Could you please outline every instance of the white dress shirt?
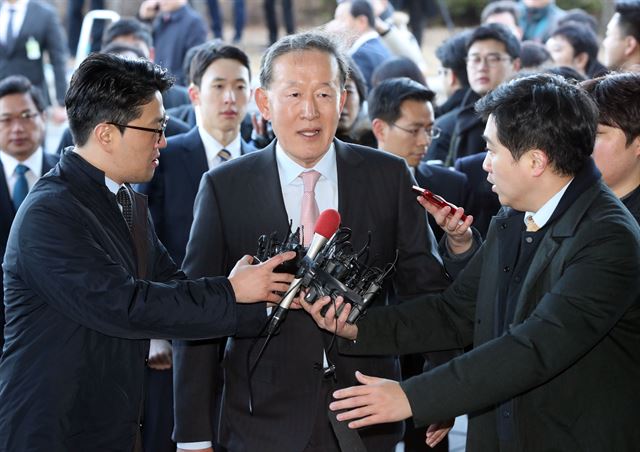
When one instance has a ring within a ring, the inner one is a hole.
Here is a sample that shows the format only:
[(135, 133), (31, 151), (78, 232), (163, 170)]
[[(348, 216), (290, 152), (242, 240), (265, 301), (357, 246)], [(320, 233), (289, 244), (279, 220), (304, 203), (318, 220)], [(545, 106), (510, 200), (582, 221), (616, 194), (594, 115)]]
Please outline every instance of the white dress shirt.
[(524, 217), (524, 222), (526, 226), (528, 216), (532, 216), (534, 221), (538, 228), (542, 228), (548, 222), (559, 203), (562, 197), (570, 184), (573, 180), (573, 177), (564, 187), (551, 198), (536, 212), (532, 212), (526, 211)]
[(28, 0), (17, 0), (13, 5), (5, 1), (1, 2), (0, 7), (0, 42), (6, 43), (7, 37), (8, 25), (10, 13), (10, 8), (14, 9), (13, 24), (13, 29), (14, 37), (17, 37), (25, 18)]
[(220, 165), (223, 161), (218, 154), (220, 150), (225, 149), (231, 154), (230, 160), (241, 156), (241, 136), (239, 133), (234, 140), (225, 147), (221, 144), (202, 127), (198, 127), (198, 131), (204, 146), (208, 167), (210, 169), (214, 168)]
[(35, 183), (42, 175), (43, 155), (43, 151), (40, 146), (29, 158), (22, 162), (19, 161), (5, 152), (0, 150), (0, 160), (3, 166), (5, 175), (5, 179), (7, 182), (10, 196), (13, 198), (13, 193), (15, 185), (17, 181), (17, 176), (15, 173), (15, 169), (18, 164), (22, 164), (30, 169), (24, 174), (27, 180), (29, 191)]

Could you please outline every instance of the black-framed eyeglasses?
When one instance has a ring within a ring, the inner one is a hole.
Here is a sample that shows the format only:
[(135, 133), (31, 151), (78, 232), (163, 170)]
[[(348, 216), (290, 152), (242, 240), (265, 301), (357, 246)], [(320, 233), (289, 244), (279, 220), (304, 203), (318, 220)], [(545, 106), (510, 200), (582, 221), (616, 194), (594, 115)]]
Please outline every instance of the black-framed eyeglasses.
[(421, 132), (425, 134), (432, 139), (435, 139), (439, 137), (441, 133), (441, 129), (435, 126), (427, 128), (421, 127), (410, 129), (400, 126), (395, 123), (391, 123), (391, 125), (405, 132), (410, 134), (414, 137), (417, 137)]
[(0, 116), (0, 128), (9, 127), (14, 120), (19, 121), (22, 125), (33, 122), (34, 119), (41, 114), (38, 112), (26, 111), (14, 116)]
[(125, 125), (113, 122), (107, 122), (107, 124), (113, 125), (119, 127), (127, 128), (144, 131), (158, 134), (157, 143), (160, 143), (165, 132), (169, 119), (167, 115), (163, 120), (162, 125), (160, 129), (149, 128), (145, 127), (128, 125)]
[(466, 65), (475, 67), (480, 66), (484, 63), (489, 67), (493, 67), (497, 66), (500, 62), (505, 61), (513, 61), (512, 57), (498, 53), (490, 53), (484, 56), (476, 55), (471, 55), (465, 58)]

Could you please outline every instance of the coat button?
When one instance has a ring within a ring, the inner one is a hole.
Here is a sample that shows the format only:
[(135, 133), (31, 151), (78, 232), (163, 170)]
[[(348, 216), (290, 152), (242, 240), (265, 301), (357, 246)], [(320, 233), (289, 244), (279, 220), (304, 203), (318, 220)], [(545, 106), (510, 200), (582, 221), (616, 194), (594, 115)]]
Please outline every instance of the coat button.
[(526, 243), (531, 244), (533, 242), (533, 238), (531, 237), (526, 237), (525, 240)]
[(507, 228), (507, 224), (506, 223), (502, 223), (500, 227), (500, 228), (504, 230), (505, 229)]
[(505, 266), (503, 269), (504, 272), (508, 272), (510, 271), (510, 267), (509, 266)]
[(509, 418), (511, 414), (509, 410), (504, 410), (503, 413), (503, 417), (505, 418)]

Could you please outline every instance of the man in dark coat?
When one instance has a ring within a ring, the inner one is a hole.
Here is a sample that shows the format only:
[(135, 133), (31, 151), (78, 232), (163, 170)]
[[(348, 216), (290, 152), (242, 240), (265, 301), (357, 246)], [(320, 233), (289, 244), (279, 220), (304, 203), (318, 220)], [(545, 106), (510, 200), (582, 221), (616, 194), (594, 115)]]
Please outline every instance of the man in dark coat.
[(640, 376), (640, 267), (640, 232), (635, 220), (603, 182), (590, 156), (594, 146), (598, 111), (586, 92), (557, 76), (535, 75), (513, 81), (496, 89), (481, 101), (477, 109), (488, 118), (485, 133), (488, 151), (484, 166), (504, 208), (494, 219), (484, 244), (449, 289), (439, 296), (423, 297), (393, 308), (373, 310), (356, 326), (344, 324), (344, 312), (336, 325), (333, 307), (323, 319), (319, 311), (326, 301), (306, 306), (320, 325), (353, 340), (339, 344), (343, 353), (383, 353), (410, 352), (473, 345), (472, 350), (442, 366), (401, 383), (358, 374), (362, 386), (336, 391), (332, 410), (348, 410), (337, 416), (354, 428), (411, 417), (421, 426), (445, 417), (469, 413), (467, 451), (634, 451), (640, 441), (636, 418), (640, 397), (637, 387)]
[(37, 182), (19, 209), (10, 233), (4, 262), (5, 304), (6, 311), (5, 350), (0, 362), (0, 451), (19, 451), (139, 450), (140, 425), (145, 361), (150, 337), (205, 338), (236, 333), (236, 303), (280, 299), (272, 291), (285, 291), (292, 277), (272, 272), (273, 267), (284, 260), (286, 253), (255, 267), (246, 256), (227, 277), (186, 280), (155, 235), (146, 206), (146, 198), (132, 190), (128, 184), (149, 181), (158, 163), (159, 148), (165, 146), (164, 127), (166, 122), (161, 94), (171, 83), (165, 70), (146, 61), (99, 54), (88, 57), (74, 75), (65, 101), (76, 148), (65, 150), (57, 167)]
[[(287, 232), (289, 218), (295, 227), (303, 223), (304, 179), (309, 173), (317, 178), (315, 188), (306, 192), (314, 195), (318, 210), (338, 208), (344, 225), (352, 229), (353, 248), (361, 249), (371, 237), (368, 264), (382, 268), (400, 252), (392, 283), (400, 298), (425, 291), (441, 291), (448, 283), (440, 264), (431, 251), (435, 245), (426, 220), (411, 191), (412, 178), (403, 160), (370, 148), (348, 144), (334, 139), (345, 95), (346, 63), (332, 41), (319, 33), (306, 33), (283, 38), (264, 54), (256, 100), (263, 116), (271, 121), (277, 140), (267, 147), (226, 163), (204, 174), (194, 208), (194, 222), (183, 267), (188, 275), (223, 275), (235, 257), (256, 249), (258, 236), (276, 231), (280, 238)], [(174, 379), (176, 411), (175, 439), (179, 442), (219, 441), (221, 447), (234, 452), (297, 452), (306, 451), (331, 452), (340, 450), (327, 415), (327, 398), (334, 384), (340, 387), (351, 385), (355, 368), (375, 369), (387, 376), (399, 377), (397, 361), (393, 356), (357, 358), (341, 356), (330, 344), (332, 336), (323, 332), (301, 310), (292, 310), (266, 349), (252, 377), (253, 415), (249, 411), (247, 363), (260, 349), (251, 345), (257, 340), (269, 312), (264, 304), (241, 312), (249, 330), (228, 339), (223, 366), (225, 377), (219, 433), (212, 421), (216, 399), (216, 369), (220, 367), (217, 344), (193, 342), (174, 346)], [(363, 431), (363, 440), (369, 451), (393, 451), (401, 436), (401, 424), (395, 423)], [(323, 375), (331, 363), (335, 364), (336, 383)], [(386, 304), (384, 295), (374, 300), (374, 304)]]
[[(45, 131), (46, 114), (44, 101), (38, 89), (24, 76), (10, 76), (0, 81), (0, 259), (4, 256), (10, 229), (17, 210), (27, 193), (40, 176), (47, 173), (58, 161), (57, 156), (46, 154), (42, 147)], [(0, 305), (0, 356), (4, 340), (4, 307)], [(2, 293), (2, 275), (0, 271), (0, 293)]]

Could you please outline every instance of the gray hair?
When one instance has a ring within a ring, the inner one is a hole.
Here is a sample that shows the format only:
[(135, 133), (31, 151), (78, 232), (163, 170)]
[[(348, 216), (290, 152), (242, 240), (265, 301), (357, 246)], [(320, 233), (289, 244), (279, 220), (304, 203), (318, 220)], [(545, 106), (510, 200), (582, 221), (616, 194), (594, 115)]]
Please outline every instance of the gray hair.
[(348, 65), (344, 56), (337, 42), (324, 32), (314, 31), (285, 36), (268, 48), (261, 61), (261, 66), (259, 75), (260, 83), (263, 88), (268, 89), (273, 79), (273, 66), (276, 59), (281, 56), (293, 52), (297, 52), (313, 50), (324, 52), (333, 56), (337, 63), (339, 71), (341, 88), (344, 88), (349, 72)]

